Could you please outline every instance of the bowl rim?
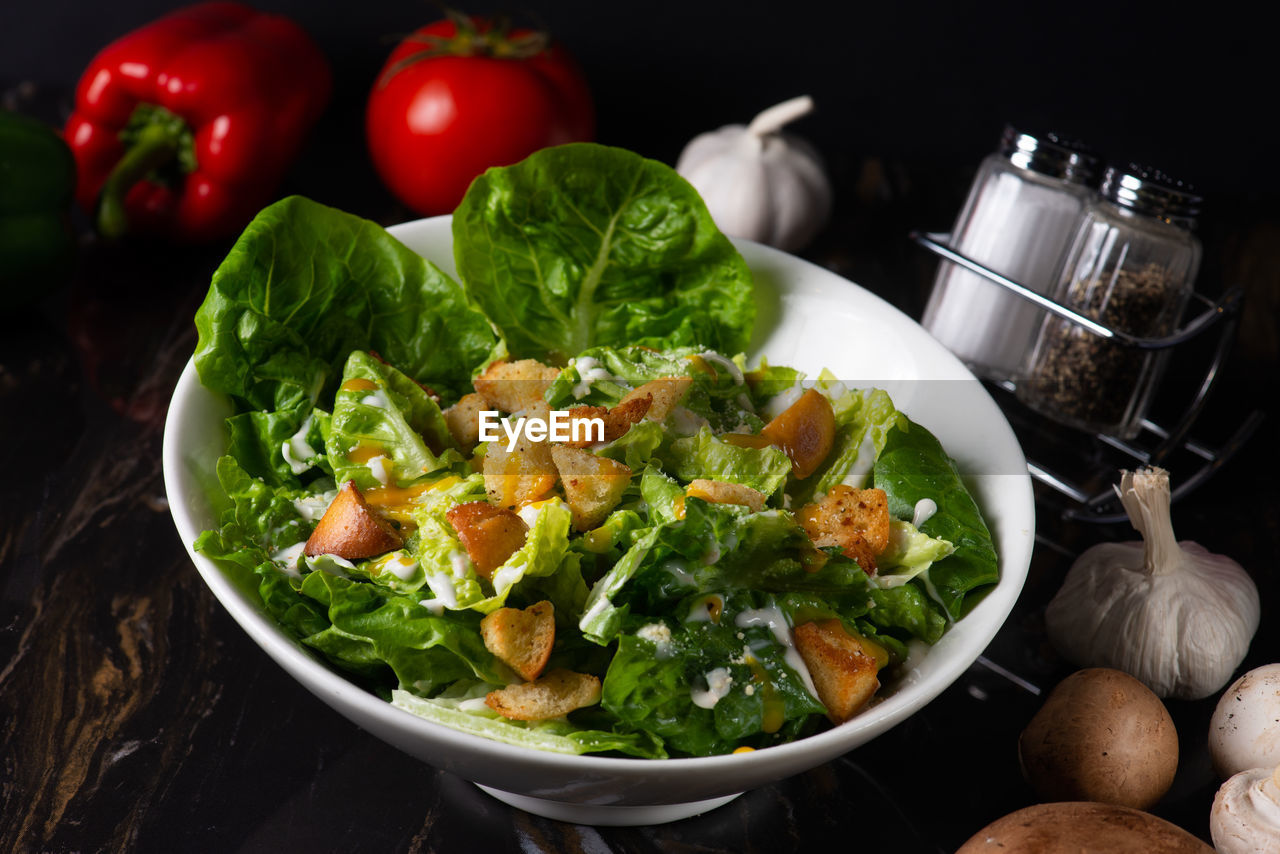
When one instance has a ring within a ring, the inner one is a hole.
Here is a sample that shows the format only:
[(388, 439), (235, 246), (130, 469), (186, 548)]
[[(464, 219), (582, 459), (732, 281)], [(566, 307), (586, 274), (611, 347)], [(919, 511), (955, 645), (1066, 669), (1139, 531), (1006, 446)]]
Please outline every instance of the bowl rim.
[[(894, 702), (900, 691), (876, 705), (888, 708), (886, 714), (858, 716), (845, 723), (799, 739), (742, 754), (657, 759), (557, 753), (504, 742), (451, 728), (401, 709), (358, 686), (301, 645), (233, 583), (217, 562), (195, 551), (194, 540), (204, 529), (183, 497), (197, 487), (188, 468), (181, 437), (189, 431), (194, 397), (202, 394), (215, 399), (215, 405), (225, 405), (225, 398), (201, 386), (192, 357), (183, 369), (170, 403), (163, 436), (162, 467), (170, 510), (183, 544), (206, 584), (229, 614), (271, 658), (331, 707), (336, 699), (371, 717), (429, 740), (444, 738), (466, 744), (468, 751), (498, 759), (572, 771), (589, 770), (624, 776), (650, 775), (659, 767), (719, 771), (748, 763), (796, 772), (826, 762), (893, 728), (926, 706), (971, 667), (1008, 619), (1028, 575), (1034, 538), (1035, 510), (1030, 473), (999, 475), (1021, 494), (1013, 499), (1026, 510), (1026, 519), (1013, 521), (1020, 530), (1015, 540), (1025, 541), (1025, 553), (1007, 561), (997, 540), (1001, 578), (989, 593), (963, 620), (967, 621), (980, 610), (986, 617), (964, 636), (965, 644), (934, 672), (904, 688), (910, 701)], [(824, 267), (753, 241), (733, 239), (736, 246), (750, 255), (802, 266), (823, 278), (825, 284), (876, 302), (887, 315), (922, 330), (914, 320), (878, 296)], [(1025, 458), (1010, 426), (989, 393), (975, 380), (975, 385), (1007, 431), (1005, 451), (1015, 451), (1025, 473)], [(404, 222), (388, 229), (397, 239), (418, 229), (435, 229), (452, 219), (447, 215)], [(938, 357), (951, 362), (972, 380), (969, 370), (937, 341)]]

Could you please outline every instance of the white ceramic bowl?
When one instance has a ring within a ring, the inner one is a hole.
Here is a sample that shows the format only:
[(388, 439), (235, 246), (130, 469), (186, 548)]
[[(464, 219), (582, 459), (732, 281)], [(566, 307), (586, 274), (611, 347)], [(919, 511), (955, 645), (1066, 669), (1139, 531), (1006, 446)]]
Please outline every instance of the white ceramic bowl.
[[(994, 401), (959, 361), (912, 320), (872, 294), (818, 266), (752, 242), (736, 242), (756, 277), (759, 318), (751, 355), (767, 355), (771, 363), (791, 365), (814, 375), (825, 366), (850, 385), (888, 388), (899, 408), (934, 432), (953, 457), (977, 499), (995, 539), (1002, 576), (996, 588), (901, 677), (885, 687), (876, 703), (847, 723), (800, 741), (743, 754), (663, 760), (568, 756), (530, 750), (451, 730), (398, 709), (351, 683), (278, 627), (250, 589), (205, 556), (191, 551), (193, 561), (210, 588), (235, 619), (272, 658), (322, 700), (366, 730), (414, 756), (474, 782), (507, 803), (544, 816), (587, 824), (652, 824), (697, 814), (729, 801), (739, 793), (810, 769), (844, 754), (901, 722), (933, 699), (964, 672), (984, 650), (1011, 611), (1026, 576), (1033, 547), (1034, 503), (1025, 461), (1013, 433)], [(190, 362), (178, 382), (168, 413), (162, 462), (172, 516), (188, 550), (200, 532), (216, 524), (207, 489), (214, 484), (214, 462), (226, 447), (222, 420), (231, 412), (228, 401), (202, 387)], [(440, 217), (398, 225), (390, 231), (410, 247), (453, 274), (449, 217)]]

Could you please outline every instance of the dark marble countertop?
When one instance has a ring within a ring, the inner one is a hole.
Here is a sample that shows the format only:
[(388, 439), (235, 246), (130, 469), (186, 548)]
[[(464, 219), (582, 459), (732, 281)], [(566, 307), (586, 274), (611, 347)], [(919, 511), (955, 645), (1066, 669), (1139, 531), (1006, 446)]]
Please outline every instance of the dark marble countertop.
[[(1054, 684), (1071, 671), (1044, 639), (1043, 610), (1077, 554), (1098, 541), (1134, 538), (1127, 526), (1069, 521), (1052, 495), (1038, 490), (1037, 546), (1023, 596), (985, 656), (930, 705), (886, 734), (831, 763), (741, 796), (722, 808), (678, 823), (640, 828), (584, 827), (534, 817), (500, 803), (463, 780), (415, 760), (355, 727), (293, 681), (250, 640), (204, 586), (170, 520), (161, 474), (160, 449), (168, 397), (196, 342), (191, 318), (227, 245), (184, 249), (137, 242), (106, 247), (84, 236), (75, 274), (31, 307), (0, 318), (0, 851), (442, 851), (727, 852), (804, 850), (835, 845), (865, 851), (949, 852), (991, 820), (1035, 801), (1017, 766), (1016, 738)], [(1245, 284), (1247, 303), (1240, 332), (1196, 438), (1221, 444), (1256, 410), (1266, 415), (1263, 425), (1210, 479), (1174, 507), (1177, 534), (1235, 558), (1252, 574), (1263, 596), (1262, 624), (1241, 670), (1280, 659), (1277, 557), (1280, 553), (1280, 448), (1274, 440), (1280, 270), (1280, 193), (1227, 190), (1203, 228), (1206, 282)], [(835, 218), (804, 256), (851, 278), (918, 318), (936, 263), (906, 238), (912, 228), (945, 229), (955, 215), (976, 162), (958, 147), (948, 156), (827, 149), (838, 198)], [(388, 224), (412, 218), (371, 181), (357, 135), (336, 133), (305, 155), (286, 189), (311, 194)], [(1178, 727), (1182, 755), (1174, 787), (1152, 811), (1208, 840), (1208, 811), (1217, 786), (1204, 744), (1215, 699), (1167, 703)], [(1049, 430), (1006, 401), (1026, 445), (1046, 448), (1055, 467), (1111, 471), (1111, 451), (1092, 441), (1043, 442)], [(1198, 383), (1203, 347), (1180, 353), (1164, 386), (1171, 408)], [(635, 146), (616, 121), (607, 142)]]

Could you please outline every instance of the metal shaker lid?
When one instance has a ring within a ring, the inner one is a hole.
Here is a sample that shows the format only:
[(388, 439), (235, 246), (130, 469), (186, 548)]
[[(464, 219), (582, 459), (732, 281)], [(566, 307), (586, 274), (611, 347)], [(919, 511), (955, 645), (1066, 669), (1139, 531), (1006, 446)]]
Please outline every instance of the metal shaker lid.
[(1015, 166), (1069, 182), (1095, 187), (1100, 163), (1099, 158), (1085, 145), (1051, 132), (1040, 134), (1027, 133), (1010, 125), (1005, 127), (998, 152), (1003, 156), (1008, 157)]
[(1185, 228), (1191, 228), (1200, 212), (1203, 198), (1195, 193), (1191, 185), (1171, 178), (1161, 171), (1136, 164), (1131, 164), (1125, 168), (1107, 167), (1100, 190), (1102, 197), (1122, 207), (1167, 221)]

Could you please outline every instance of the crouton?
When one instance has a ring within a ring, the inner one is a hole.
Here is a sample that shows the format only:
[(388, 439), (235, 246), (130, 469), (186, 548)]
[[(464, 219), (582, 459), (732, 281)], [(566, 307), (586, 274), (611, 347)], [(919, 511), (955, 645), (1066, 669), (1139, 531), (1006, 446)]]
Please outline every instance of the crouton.
[(804, 479), (813, 473), (826, 458), (833, 448), (835, 435), (835, 421), (833, 409), (829, 400), (819, 391), (810, 388), (794, 403), (767, 424), (759, 434), (770, 443), (784, 451), (792, 462), (791, 474), (798, 479)]
[(476, 392), (482, 396), (489, 408), (511, 413), (522, 411), (539, 402), (543, 402), (545, 391), (559, 375), (559, 370), (532, 359), (526, 359), (513, 362), (499, 361), (492, 364), (473, 382)]
[(633, 400), (649, 396), (652, 403), (643, 417), (660, 422), (665, 421), (670, 412), (685, 396), (693, 381), (690, 376), (676, 376), (674, 377), (662, 377), (644, 384), (625, 395), (619, 405), (624, 405)]
[(764, 507), (767, 496), (751, 487), (714, 480), (695, 479), (685, 488), (686, 496), (699, 498), (712, 503), (744, 505), (754, 512), (760, 512)]
[(879, 489), (857, 489), (838, 483), (821, 502), (804, 505), (798, 515), (799, 522), (816, 546), (837, 546), (869, 575), (876, 570), (876, 557), (888, 547), (890, 524), (886, 493)]
[(545, 668), (554, 644), (555, 634), (554, 607), (550, 601), (544, 600), (524, 609), (502, 608), (487, 615), (481, 621), (480, 628), (484, 644), (492, 654), (515, 670), (524, 680), (531, 682), (536, 680)]
[(563, 716), (577, 709), (596, 704), (600, 700), (601, 692), (600, 681), (597, 677), (556, 668), (535, 681), (516, 684), (491, 692), (485, 696), (485, 704), (504, 717), (515, 720), (541, 720)]
[(324, 514), (304, 546), (304, 553), (309, 556), (328, 554), (348, 560), (357, 560), (376, 556), (402, 547), (403, 539), (393, 525), (369, 507), (353, 481), (346, 481)]
[(609, 410), (605, 418), (605, 441), (612, 441), (620, 437), (630, 430), (632, 426), (643, 419), (652, 406), (652, 395), (647, 393), (640, 396), (628, 395), (617, 405)]
[(478, 573), (486, 578), (525, 544), (528, 530), (526, 523), (510, 509), (495, 506), (486, 501), (475, 501), (457, 505), (446, 512), (446, 519), (457, 533)]
[(595, 432), (580, 427), (579, 431), (583, 434), (582, 438), (562, 443), (575, 448), (584, 448), (598, 441), (611, 442), (626, 434), (632, 426), (642, 420), (649, 409), (652, 401), (650, 396), (646, 395), (641, 397), (625, 400), (611, 409), (598, 406), (577, 406), (567, 410), (571, 421), (598, 419), (602, 422), (603, 430), (598, 439)]
[(881, 660), (872, 644), (864, 639), (849, 634), (838, 617), (818, 622), (810, 622), (796, 626), (793, 632), (795, 644), (811, 676), (820, 701), (826, 706), (829, 719), (837, 724), (848, 720), (873, 696), (880, 686), (877, 675)]
[[(545, 441), (533, 442), (522, 429), (513, 448), (509, 450), (505, 431), (498, 441), (488, 443), (483, 463), (483, 471), (487, 495), (495, 505), (514, 509), (549, 496), (556, 483), (557, 471), (551, 455), (551, 446)], [(539, 419), (549, 424), (549, 409), (545, 402), (537, 401), (526, 410), (527, 417)]]
[(473, 449), (479, 442), (479, 414), (488, 407), (483, 397), (475, 392), (464, 396), (456, 403), (443, 412), (450, 433), (456, 443), (465, 450)]
[[(570, 419), (570, 430), (571, 440), (561, 444), (574, 448), (585, 448), (594, 443), (605, 441), (605, 430), (597, 431), (585, 424), (577, 426), (575, 430), (575, 422), (583, 422), (598, 419), (604, 424), (609, 415), (609, 411), (606, 407), (581, 405), (570, 408), (566, 411)], [(575, 432), (580, 437), (573, 439)]]
[(598, 526), (619, 502), (630, 481), (632, 470), (624, 464), (592, 454), (588, 451), (557, 445), (550, 449), (572, 516), (574, 529), (584, 531)]

